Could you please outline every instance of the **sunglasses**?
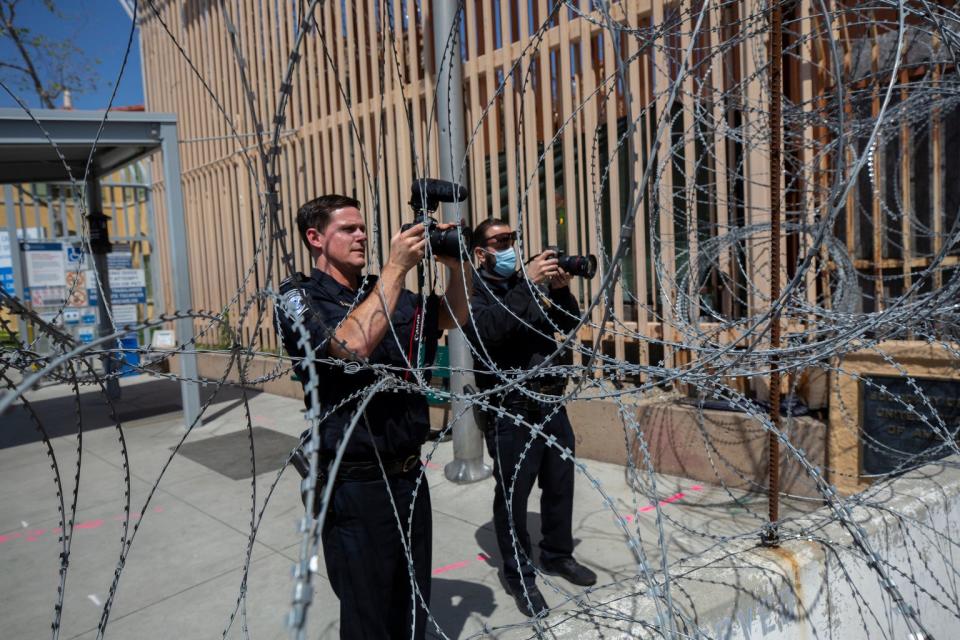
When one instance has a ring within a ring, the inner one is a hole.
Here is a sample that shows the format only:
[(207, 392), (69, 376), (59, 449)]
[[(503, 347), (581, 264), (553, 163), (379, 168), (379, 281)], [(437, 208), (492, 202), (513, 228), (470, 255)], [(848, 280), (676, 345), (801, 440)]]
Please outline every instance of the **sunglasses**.
[(511, 232), (505, 232), (487, 238), (484, 243), (487, 247), (502, 249), (513, 247), (515, 241), (515, 235)]

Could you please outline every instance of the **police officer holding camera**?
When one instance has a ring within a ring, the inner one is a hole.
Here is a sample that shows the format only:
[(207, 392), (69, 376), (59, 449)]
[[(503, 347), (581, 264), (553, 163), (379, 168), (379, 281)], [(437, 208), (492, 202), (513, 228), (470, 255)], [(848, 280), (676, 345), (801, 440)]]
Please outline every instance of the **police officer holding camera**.
[[(471, 323), (465, 332), (473, 345), (478, 386), (489, 390), (542, 364), (557, 348), (554, 331), (570, 331), (579, 322), (580, 308), (568, 285), (572, 275), (562, 268), (556, 249), (546, 250), (526, 265), (526, 278), (517, 268), (517, 256), (514, 246), (515, 235), (506, 221), (494, 218), (481, 222), (473, 232), (473, 252), (480, 269), (471, 300)], [(523, 424), (517, 425), (511, 415), (490, 416), (484, 433), (488, 451), (494, 462), (495, 494), (493, 509), (496, 537), (503, 561), (502, 576), (519, 609), (529, 617), (546, 615), (547, 605), (536, 584), (527, 521), (527, 502), (535, 480), (541, 488), (541, 540), (538, 566), (546, 574), (557, 575), (580, 587), (595, 584), (597, 574), (573, 559), (572, 512), (575, 470), (572, 463)], [(532, 395), (514, 388), (491, 400), (513, 415), (520, 414), (527, 423), (541, 425), (545, 436), (554, 436), (559, 446), (574, 450), (574, 434), (565, 409), (543, 400), (562, 395), (567, 378), (561, 376), (528, 378), (523, 384)], [(567, 267), (591, 275), (589, 259), (595, 272), (595, 259), (591, 256), (564, 260)]]
[[(426, 234), (423, 222), (407, 226), (391, 238), (390, 254), (378, 278), (362, 274), (366, 265), (367, 233), (359, 202), (346, 196), (326, 195), (307, 202), (297, 211), (297, 226), (314, 265), (309, 277), (298, 273), (282, 283), (283, 311), (277, 315), (285, 348), (293, 358), (305, 357), (296, 326), (306, 327), (317, 363), (320, 424), (320, 470), (327, 470), (340, 447), (345, 447), (321, 535), (328, 578), (340, 602), (341, 638), (402, 638), (424, 638), (426, 617), (420, 601), (430, 603), (432, 520), (428, 485), (422, 480), (414, 498), (417, 477), (421, 473), (420, 448), (430, 430), (427, 399), (416, 391), (377, 392), (366, 405), (350, 438), (344, 443), (346, 429), (353, 421), (366, 392), (383, 374), (412, 381), (410, 369), (431, 364), (442, 331), (465, 323), (467, 317), (466, 292), (470, 290), (471, 278), (457, 255), (434, 255), (453, 272), (443, 299), (433, 293), (425, 299), (402, 286), (407, 273), (421, 262), (433, 234)], [(411, 510), (413, 514), (411, 535), (407, 540), (419, 595), (413, 593), (401, 528), (406, 531)], [(301, 361), (296, 370), (304, 386), (308, 382), (307, 369)], [(434, 225), (430, 232), (448, 232), (456, 225)], [(317, 479), (317, 491), (324, 489), (326, 478)]]

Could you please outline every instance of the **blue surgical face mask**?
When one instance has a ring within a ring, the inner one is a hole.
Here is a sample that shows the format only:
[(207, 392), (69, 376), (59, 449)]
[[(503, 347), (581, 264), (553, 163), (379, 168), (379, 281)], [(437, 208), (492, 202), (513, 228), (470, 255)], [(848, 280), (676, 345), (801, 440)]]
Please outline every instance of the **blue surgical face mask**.
[(497, 275), (503, 278), (508, 278), (515, 272), (517, 264), (517, 259), (515, 251), (513, 247), (497, 251), (493, 254), (495, 258), (495, 263), (493, 267), (493, 272)]

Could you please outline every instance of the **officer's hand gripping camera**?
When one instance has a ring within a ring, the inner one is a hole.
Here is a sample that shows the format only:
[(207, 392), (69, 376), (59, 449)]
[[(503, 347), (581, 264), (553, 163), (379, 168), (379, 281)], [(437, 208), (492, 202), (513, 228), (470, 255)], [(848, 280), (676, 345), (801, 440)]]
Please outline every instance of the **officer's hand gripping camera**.
[(414, 221), (401, 226), (402, 232), (418, 224), (424, 224), (426, 233), (430, 240), (431, 252), (438, 256), (460, 257), (467, 260), (469, 256), (466, 248), (470, 245), (472, 233), (468, 226), (460, 228), (459, 235), (463, 237), (464, 245), (460, 243), (457, 228), (437, 229), (439, 222), (428, 214), (436, 211), (440, 202), (460, 202), (469, 197), (469, 191), (465, 186), (443, 180), (425, 178), (415, 180), (411, 188), (411, 199), (409, 203), (415, 213)]
[(545, 251), (552, 251), (558, 261), (558, 266), (567, 273), (571, 275), (592, 279), (596, 275), (597, 269), (597, 258), (593, 255), (568, 255), (555, 246), (547, 247)]

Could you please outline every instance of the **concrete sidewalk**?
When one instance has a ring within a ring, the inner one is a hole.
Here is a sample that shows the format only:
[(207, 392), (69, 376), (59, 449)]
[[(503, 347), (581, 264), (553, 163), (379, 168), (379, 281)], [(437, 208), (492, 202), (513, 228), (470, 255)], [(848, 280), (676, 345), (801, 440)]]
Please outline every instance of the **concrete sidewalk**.
[[(243, 563), (251, 525), (252, 485), (250, 478), (234, 479), (237, 469), (216, 471), (231, 459), (249, 469), (249, 447), (244, 436), (215, 440), (204, 450), (200, 441), (244, 432), (247, 422), (241, 393), (227, 388), (206, 411), (207, 423), (189, 436), (197, 461), (177, 454), (160, 479), (161, 470), (184, 433), (177, 385), (161, 380), (126, 379), (118, 410), (129, 460), (132, 518), (141, 522), (119, 583), (106, 636), (118, 638), (220, 638), (235, 610), (241, 587)], [(76, 438), (77, 400), (66, 386), (56, 386), (29, 393), (26, 398), (44, 426), (56, 435), (52, 441), (68, 509), (71, 502), (78, 454), (82, 456), (78, 505), (60, 638), (93, 638), (120, 557), (124, 507), (124, 462), (119, 434), (98, 392), (82, 393), (79, 404), (84, 430), (79, 451)], [(2, 417), (0, 448), (0, 568), (8, 583), (0, 604), (1, 638), (48, 638), (59, 580), (58, 501), (49, 457), (21, 400)], [(445, 480), (442, 468), (453, 457), (450, 443), (438, 445), (426, 471), (432, 495), (434, 529), (432, 613), (448, 638), (468, 637), (494, 628), (496, 637), (530, 637), (534, 631), (498, 582), (499, 556), (491, 524), (493, 481), (459, 487)], [(284, 474), (269, 501), (256, 539), (247, 587), (246, 622), (251, 638), (287, 638), (284, 622), (292, 595), (291, 570), (299, 552), (297, 525), (301, 512), (297, 474), (291, 469)], [(715, 544), (714, 536), (729, 536), (756, 529), (765, 510), (765, 497), (736, 494), (673, 477), (655, 477), (665, 519), (665, 545), (670, 561), (691, 556)], [(574, 518), (575, 555), (598, 572), (602, 584), (638, 575), (638, 568), (621, 529), (590, 479), (578, 474)], [(258, 437), (257, 513), (277, 475), (276, 458), (264, 459), (271, 448), (304, 429), (302, 402), (274, 395), (250, 393), (249, 412)], [(586, 461), (590, 473), (639, 534), (649, 561), (655, 570), (660, 562), (656, 513), (647, 497), (637, 496), (627, 487), (623, 466)], [(325, 578), (321, 558), (309, 620), (310, 637), (338, 637), (338, 604)], [(541, 585), (548, 602), (571, 612), (581, 591), (559, 578)], [(539, 531), (539, 497), (537, 489), (531, 499), (531, 534)], [(242, 621), (238, 616), (226, 637), (243, 638)], [(138, 513), (159, 478), (159, 485), (143, 514)], [(563, 618), (559, 611), (546, 620)]]

